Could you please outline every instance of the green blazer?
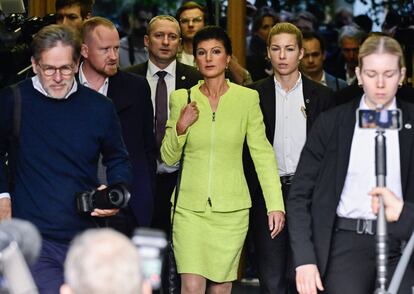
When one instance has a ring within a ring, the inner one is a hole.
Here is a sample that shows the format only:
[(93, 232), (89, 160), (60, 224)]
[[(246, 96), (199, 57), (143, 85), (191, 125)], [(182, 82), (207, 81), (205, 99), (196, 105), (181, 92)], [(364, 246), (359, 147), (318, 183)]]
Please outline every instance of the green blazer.
[(166, 127), (166, 132), (161, 149), (162, 159), (169, 165), (176, 164), (180, 159), (184, 144), (186, 143), (179, 197), (177, 206), (194, 211), (205, 211), (207, 205), (211, 205), (213, 211), (223, 212), (234, 211), (251, 207), (251, 201), (247, 184), (244, 176), (242, 160), (243, 144), (246, 139), (263, 191), (268, 212), (273, 211), (284, 211), (284, 205), (281, 190), (281, 186), (274, 151), (265, 134), (265, 129), (257, 91), (243, 87), (228, 81), (229, 89), (220, 99), (216, 112), (212, 112), (208, 99), (199, 89), (204, 80), (191, 88), (191, 100), (196, 101), (199, 112), (199, 118), (183, 135), (178, 136), (176, 132), (176, 124), (181, 110), (187, 103), (188, 92), (184, 89), (177, 90), (171, 93), (170, 102), (170, 115)]

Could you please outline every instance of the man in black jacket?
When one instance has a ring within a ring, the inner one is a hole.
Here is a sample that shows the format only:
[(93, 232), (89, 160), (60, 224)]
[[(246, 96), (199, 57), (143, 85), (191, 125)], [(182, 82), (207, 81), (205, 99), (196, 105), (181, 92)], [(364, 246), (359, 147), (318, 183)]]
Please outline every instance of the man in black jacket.
[[(82, 28), (82, 34), (83, 42), (81, 52), (83, 60), (79, 68), (78, 80), (83, 85), (95, 90), (111, 99), (114, 104), (121, 123), (123, 139), (131, 159), (134, 179), (130, 188), (131, 196), (128, 209), (123, 210), (115, 217), (110, 220), (110, 226), (130, 236), (137, 225), (147, 227), (151, 224), (153, 208), (153, 192), (155, 176), (155, 159), (156, 153), (153, 129), (153, 114), (150, 89), (147, 81), (142, 77), (129, 73), (124, 72), (118, 69), (119, 51), (119, 36), (115, 26), (111, 21), (101, 17), (94, 17), (85, 21)], [(100, 172), (100, 180), (105, 184), (104, 173)]]

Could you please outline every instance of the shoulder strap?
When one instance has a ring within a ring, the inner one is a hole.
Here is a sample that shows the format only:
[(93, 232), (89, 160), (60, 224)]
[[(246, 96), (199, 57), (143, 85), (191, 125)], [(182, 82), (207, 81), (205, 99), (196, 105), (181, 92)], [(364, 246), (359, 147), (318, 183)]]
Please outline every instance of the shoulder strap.
[[(185, 143), (183, 147), (179, 165), (179, 168), (177, 177), (177, 181), (174, 196), (174, 203), (172, 216), (171, 221), (171, 231), (170, 236), (171, 244), (173, 239), (172, 236), (173, 229), (174, 217), (176, 209), (180, 187), (182, 170), (183, 168), (183, 164), (185, 151), (186, 143)], [(188, 94), (187, 98), (187, 102), (190, 103), (191, 103), (191, 89), (187, 89), (187, 94)]]
[(187, 98), (187, 102), (188, 104), (191, 103), (191, 89), (187, 89), (187, 94), (188, 94)]
[(15, 180), (14, 175), (15, 177), (16, 165), (17, 151), (19, 144), (19, 139), (21, 119), (21, 93), (19, 87), (15, 84), (11, 86), (14, 98), (13, 117), (13, 126), (12, 133), (10, 137), (10, 145), (8, 158), (9, 172), (9, 185), (10, 191), (14, 189)]

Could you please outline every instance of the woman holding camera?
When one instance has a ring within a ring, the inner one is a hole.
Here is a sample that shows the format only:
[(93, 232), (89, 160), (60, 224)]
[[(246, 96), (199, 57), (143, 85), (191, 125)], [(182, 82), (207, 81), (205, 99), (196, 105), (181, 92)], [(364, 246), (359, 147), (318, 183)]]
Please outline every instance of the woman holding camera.
[[(276, 162), (273, 150), (266, 138), (262, 115), (259, 105), (259, 97), (256, 91), (234, 84), (225, 79), (225, 71), (232, 54), (231, 40), (221, 27), (210, 26), (201, 30), (195, 35), (193, 43), (193, 53), (198, 67), (204, 79), (191, 89), (190, 95), (185, 89), (172, 92), (170, 102), (170, 116), (161, 150), (162, 158), (167, 164), (174, 164), (184, 157), (179, 195), (174, 218), (173, 231), (174, 252), (182, 282), (182, 293), (205, 293), (207, 287), (209, 293), (231, 293), (232, 281), (236, 279), (240, 256), (248, 227), (249, 210), (251, 202), (243, 170), (242, 159), (243, 145), (246, 139), (263, 190), (268, 213), (269, 233), (273, 239), (284, 227), (284, 208)], [(187, 104), (188, 94), (191, 98), (191, 103)]]
[[(379, 106), (389, 110), (402, 109), (403, 122), (401, 131), (386, 129), (387, 185), (402, 200), (414, 203), (414, 129), (414, 106), (399, 99), (396, 94), (404, 79), (406, 71), (402, 49), (396, 40), (387, 36), (373, 35), (365, 40), (359, 49), (358, 64), (356, 71), (359, 86), (364, 90), (364, 94), (356, 99), (321, 114), (313, 126), (302, 151), (296, 174), (287, 202), (290, 243), (293, 253), (297, 289), (300, 294), (316, 294), (318, 290), (333, 294), (360, 294), (373, 293), (376, 286), (376, 217), (371, 207), (371, 200), (366, 194), (376, 185), (375, 170), (375, 143), (376, 129), (359, 128), (356, 109), (375, 111)], [(399, 260), (401, 243), (394, 235), (390, 226), (389, 245), (389, 266), (394, 265)]]

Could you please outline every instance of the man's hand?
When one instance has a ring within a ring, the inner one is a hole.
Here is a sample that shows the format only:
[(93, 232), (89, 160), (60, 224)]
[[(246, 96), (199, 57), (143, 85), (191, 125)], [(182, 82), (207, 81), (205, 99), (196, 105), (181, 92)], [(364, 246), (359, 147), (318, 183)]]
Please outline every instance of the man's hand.
[(271, 237), (272, 239), (276, 237), (276, 235), (280, 233), (284, 227), (285, 221), (285, 216), (283, 212), (279, 211), (270, 211), (268, 215), (268, 221), (269, 229), (271, 232)]
[(319, 272), (315, 264), (307, 264), (305, 265), (301, 265), (296, 268), (296, 283), (297, 291), (301, 294), (317, 294), (317, 289), (321, 291), (324, 290), (320, 276)]
[[(119, 209), (94, 209), (94, 210), (91, 214), (91, 216), (100, 217), (107, 217), (116, 215), (119, 211)], [(102, 185), (97, 188), (98, 191), (105, 189), (108, 186), (104, 185)]]
[(0, 199), (0, 221), (11, 218), (11, 202), (10, 198), (6, 197)]
[(94, 210), (91, 214), (91, 216), (102, 217), (107, 217), (116, 215), (119, 211), (119, 209), (94, 209)]
[(403, 201), (399, 198), (392, 192), (386, 188), (377, 187), (373, 189), (368, 194), (372, 196), (372, 200), (371, 204), (373, 212), (376, 214), (378, 213), (380, 204), (379, 200), (379, 196), (382, 196), (384, 203), (386, 219), (390, 222), (394, 222), (398, 220), (404, 205)]

